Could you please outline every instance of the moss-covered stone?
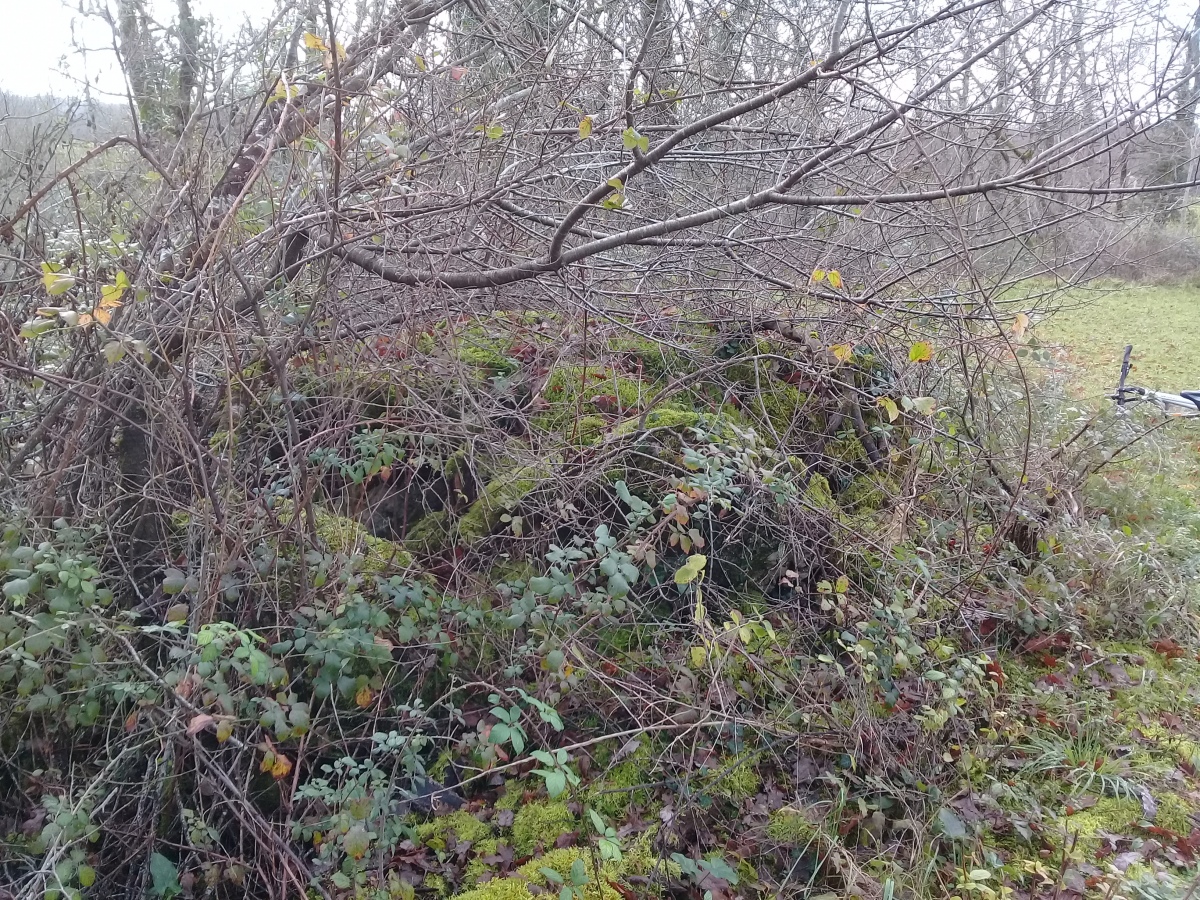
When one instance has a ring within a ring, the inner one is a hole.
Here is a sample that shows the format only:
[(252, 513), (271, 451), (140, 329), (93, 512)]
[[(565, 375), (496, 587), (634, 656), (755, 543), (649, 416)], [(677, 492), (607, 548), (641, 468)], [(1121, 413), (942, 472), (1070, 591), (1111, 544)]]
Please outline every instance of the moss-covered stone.
[(534, 851), (538, 846), (551, 847), (562, 834), (575, 830), (578, 826), (578, 820), (565, 804), (553, 802), (533, 802), (517, 808), (512, 827), (512, 845), (519, 855), (525, 855)]
[[(314, 506), (315, 519), (314, 532), (323, 545), (332, 553), (348, 557), (361, 554), (362, 560), (358, 571), (366, 575), (385, 575), (412, 568), (414, 564), (412, 555), (397, 543), (373, 536), (359, 523), (352, 519), (334, 514), (319, 506)], [(294, 505), (289, 501), (284, 501), (278, 511), (280, 520), (289, 524), (294, 518)]]

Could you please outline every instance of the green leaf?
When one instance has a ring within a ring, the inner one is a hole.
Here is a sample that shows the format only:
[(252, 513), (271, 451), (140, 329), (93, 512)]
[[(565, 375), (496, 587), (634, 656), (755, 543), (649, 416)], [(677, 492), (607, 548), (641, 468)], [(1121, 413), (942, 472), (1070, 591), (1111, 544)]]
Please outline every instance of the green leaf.
[(578, 130), (579, 139), (584, 140), (588, 138), (592, 132), (593, 126), (593, 119), (591, 115), (585, 115), (581, 121)]
[(674, 580), (677, 585), (684, 585), (689, 584), (699, 577), (706, 565), (707, 561), (707, 557), (702, 554), (694, 554), (688, 558), (687, 562), (677, 570), (674, 576)]
[(954, 841), (965, 840), (968, 836), (968, 832), (962, 820), (950, 808), (942, 807), (937, 814), (937, 823), (943, 835)]
[(78, 879), (81, 886), (85, 888), (92, 886), (96, 878), (96, 873), (93, 867), (85, 864), (79, 866), (76, 873)]
[(502, 125), (495, 123), (493, 123), (486, 128), (484, 133), (489, 140), (500, 140), (504, 135), (504, 129)]
[(153, 883), (150, 891), (152, 895), (168, 900), (182, 893), (182, 888), (179, 882), (177, 869), (172, 861), (161, 853), (155, 852), (150, 859), (149, 868)]
[(899, 415), (900, 411), (895, 401), (889, 397), (881, 397), (877, 399), (877, 405), (885, 411), (888, 418), (889, 422), (895, 422)]
[(640, 136), (638, 140), (638, 147), (643, 153), (648, 152), (649, 148), (649, 138), (646, 136)]
[(22, 327), (20, 333), (20, 337), (27, 339), (35, 338), (54, 327), (56, 323), (55, 319), (46, 318), (27, 321)]
[(609, 596), (614, 599), (618, 599), (626, 597), (630, 591), (630, 587), (624, 576), (619, 573), (612, 575), (608, 580), (607, 584)]
[(624, 207), (625, 199), (624, 193), (616, 192), (605, 197), (601, 204), (602, 208), (608, 210), (620, 209)]
[(102, 353), (106, 361), (109, 365), (113, 365), (120, 361), (125, 355), (126, 351), (123, 345), (118, 341), (108, 341), (102, 348)]
[(183, 590), (186, 584), (186, 577), (183, 572), (175, 568), (168, 568), (164, 574), (163, 587), (164, 593), (169, 595), (178, 593)]
[(32, 587), (30, 579), (20, 578), (8, 581), (3, 588), (3, 593), (6, 598), (22, 598), (28, 595)]
[(594, 809), (588, 808), (588, 816), (593, 826), (599, 834), (605, 834), (606, 826), (603, 820), (600, 816)]
[(565, 880), (561, 874), (555, 870), (548, 867), (542, 867), (538, 870), (547, 880), (557, 885), (561, 885), (565, 883)]
[(68, 272), (60, 270), (49, 263), (43, 261), (42, 266), (44, 286), (50, 296), (59, 296), (75, 285), (76, 279)]
[(640, 135), (638, 131), (631, 127), (627, 127), (622, 132), (622, 137), (624, 149), (628, 150), (639, 149), (644, 152), (649, 146), (648, 138)]
[(571, 864), (570, 875), (573, 885), (578, 886), (586, 885), (588, 881), (585, 864), (581, 858), (578, 858)]
[(561, 771), (554, 771), (546, 773), (545, 781), (547, 792), (551, 799), (556, 799), (566, 791), (567, 783), (566, 775)]
[(936, 410), (936, 398), (928, 396), (911, 398), (910, 403), (913, 410), (921, 415), (932, 416)]
[(623, 183), (620, 178), (614, 177), (605, 182), (607, 185), (617, 191), (622, 191), (624, 187)]

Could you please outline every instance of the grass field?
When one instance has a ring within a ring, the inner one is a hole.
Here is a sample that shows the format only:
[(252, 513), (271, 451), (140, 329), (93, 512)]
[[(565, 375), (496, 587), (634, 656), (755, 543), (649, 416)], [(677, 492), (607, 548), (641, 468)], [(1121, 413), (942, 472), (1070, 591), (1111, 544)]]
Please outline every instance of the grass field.
[(1128, 343), (1134, 347), (1131, 383), (1169, 391), (1200, 389), (1200, 286), (1120, 286), (1073, 295), (1066, 307), (1037, 326), (1036, 334), (1043, 342), (1061, 347), (1068, 358), (1079, 366), (1078, 376), (1074, 378), (1079, 396), (1098, 400), (1113, 389), (1118, 378), (1123, 350)]

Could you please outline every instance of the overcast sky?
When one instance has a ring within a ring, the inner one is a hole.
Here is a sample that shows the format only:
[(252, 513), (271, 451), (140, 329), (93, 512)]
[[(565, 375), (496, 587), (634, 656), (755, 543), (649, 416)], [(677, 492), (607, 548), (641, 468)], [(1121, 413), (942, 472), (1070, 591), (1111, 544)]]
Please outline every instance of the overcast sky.
[[(80, 83), (86, 77), (100, 95), (109, 94), (116, 100), (123, 93), (124, 87), (112, 49), (112, 37), (106, 25), (97, 19), (85, 19), (78, 14), (79, 0), (67, 4), (60, 0), (0, 0), (0, 24), (4, 29), (3, 50), (0, 54), (0, 90), (27, 95), (53, 93), (60, 96), (82, 94)], [(219, 33), (232, 34), (248, 18), (256, 24), (264, 23), (275, 5), (271, 0), (192, 0), (192, 8), (198, 17), (211, 16)], [(175, 0), (150, 0), (150, 8), (163, 11), (159, 21), (174, 20)], [(77, 45), (88, 51), (81, 56), (76, 50)], [(87, 0), (97, 5), (105, 0)]]

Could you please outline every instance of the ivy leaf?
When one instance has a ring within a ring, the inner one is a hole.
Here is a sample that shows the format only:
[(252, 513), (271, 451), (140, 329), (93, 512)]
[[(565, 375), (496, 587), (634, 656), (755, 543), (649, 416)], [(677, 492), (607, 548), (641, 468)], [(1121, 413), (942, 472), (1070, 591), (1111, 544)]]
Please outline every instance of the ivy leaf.
[(933, 349), (930, 343), (923, 341), (918, 341), (911, 346), (909, 352), (908, 357), (911, 362), (924, 363), (929, 362), (932, 358)]
[(706, 565), (707, 561), (706, 555), (700, 554), (694, 554), (689, 557), (686, 563), (675, 572), (674, 580), (677, 585), (684, 585), (689, 584), (699, 577)]
[(578, 135), (581, 140), (585, 140), (591, 135), (593, 128), (593, 117), (590, 115), (585, 115), (581, 121), (578, 128)]

